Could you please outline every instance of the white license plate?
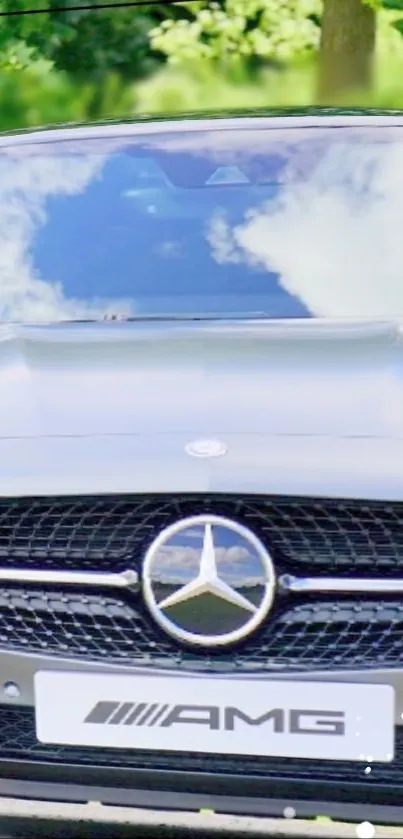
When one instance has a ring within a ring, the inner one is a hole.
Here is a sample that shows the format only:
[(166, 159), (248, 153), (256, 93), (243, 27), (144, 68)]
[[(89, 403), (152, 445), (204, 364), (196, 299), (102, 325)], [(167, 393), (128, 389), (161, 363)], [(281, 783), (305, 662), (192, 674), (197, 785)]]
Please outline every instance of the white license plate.
[(236, 679), (207, 676), (185, 677), (75, 673), (42, 671), (37, 673), (35, 679), (37, 737), (42, 743), (149, 750), (189, 751), (209, 753), (346, 760), (391, 761), (394, 755), (394, 692), (392, 687), (384, 685)]

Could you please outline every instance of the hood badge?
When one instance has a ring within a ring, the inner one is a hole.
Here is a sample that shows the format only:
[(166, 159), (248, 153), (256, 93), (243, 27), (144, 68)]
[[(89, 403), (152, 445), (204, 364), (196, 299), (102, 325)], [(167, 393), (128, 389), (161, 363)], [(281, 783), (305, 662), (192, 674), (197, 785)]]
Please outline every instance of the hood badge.
[(145, 558), (143, 570), (143, 594), (149, 610), (154, 619), (168, 634), (181, 641), (207, 648), (230, 644), (245, 638), (262, 624), (271, 607), (275, 591), (275, 573), (272, 559), (262, 543), (248, 528), (236, 522), (217, 516), (205, 514), (184, 519), (164, 529), (150, 546)]
[(201, 458), (210, 458), (224, 456), (227, 452), (227, 446), (222, 442), (215, 439), (199, 439), (186, 443), (185, 450), (188, 455)]

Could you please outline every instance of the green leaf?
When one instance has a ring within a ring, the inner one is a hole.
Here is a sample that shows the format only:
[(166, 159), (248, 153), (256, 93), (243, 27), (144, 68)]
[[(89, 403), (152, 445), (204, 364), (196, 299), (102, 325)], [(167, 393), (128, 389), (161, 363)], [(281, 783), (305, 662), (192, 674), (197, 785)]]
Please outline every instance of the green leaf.
[(395, 21), (391, 24), (393, 28), (397, 30), (402, 36), (403, 34), (403, 18), (399, 18), (399, 19)]
[(403, 0), (382, 0), (382, 7), (385, 9), (403, 11)]

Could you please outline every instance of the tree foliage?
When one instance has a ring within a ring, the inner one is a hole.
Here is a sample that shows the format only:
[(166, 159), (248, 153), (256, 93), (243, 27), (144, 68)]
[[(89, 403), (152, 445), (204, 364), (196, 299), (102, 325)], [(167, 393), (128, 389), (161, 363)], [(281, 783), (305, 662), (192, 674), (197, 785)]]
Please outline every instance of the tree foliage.
[[(350, 13), (342, 22), (340, 8), (347, 8), (347, 0), (200, 0), (169, 5), (164, 2), (147, 6), (98, 10), (91, 8), (98, 0), (86, 0), (86, 8), (72, 10), (73, 0), (40, 0), (44, 14), (0, 17), (0, 128), (88, 118), (132, 112), (135, 106), (146, 110), (215, 107), (275, 104), (311, 104), (316, 85), (314, 79), (318, 57), (328, 77), (343, 85), (347, 66), (351, 68), (347, 86), (359, 77), (358, 68), (371, 67), (374, 48), (373, 32), (364, 40), (362, 27), (358, 32)], [(384, 92), (388, 104), (396, 104), (398, 80), (403, 74), (403, 0), (354, 0), (356, 10), (377, 22), (378, 42), (390, 38), (390, 49), (382, 47), (383, 62), (393, 63), (395, 79)], [(37, 0), (0, 0), (0, 12), (13, 12), (32, 9)], [(332, 3), (336, 12), (332, 26), (327, 28), (326, 63), (323, 56), (324, 34), (324, 5)], [(55, 4), (59, 11), (50, 13)]]
[[(133, 111), (134, 93), (124, 77), (124, 61), (134, 64), (131, 78), (135, 78), (135, 68), (140, 69), (142, 59), (150, 56), (149, 31), (159, 18), (142, 15), (123, 19), (118, 9), (109, 13), (110, 29), (101, 31), (102, 19), (95, 10), (71, 11), (71, 0), (58, 0), (59, 12), (52, 13), (0, 16), (0, 130), (52, 122), (87, 119)], [(26, 11), (32, 8), (32, 0), (0, 0), (0, 12)], [(53, 0), (41, 0), (43, 8), (53, 8)]]
[[(38, 15), (12, 15), (0, 18), (0, 53), (10, 57), (11, 64), (18, 60), (20, 66), (30, 66), (34, 60), (47, 60), (57, 70), (66, 71), (71, 77), (88, 81), (102, 82), (109, 73), (118, 73), (123, 79), (134, 80), (150, 73), (161, 63), (161, 57), (153, 53), (150, 43), (149, 31), (164, 20), (177, 17), (182, 14), (175, 5), (170, 6), (166, 4), (101, 10), (91, 8), (97, 0), (87, 0), (83, 9), (71, 9), (72, 0), (57, 0), (57, 11), (46, 11), (54, 8), (54, 0), (40, 0), (45, 13)], [(32, 9), (32, 0), (0, 0), (0, 11), (13, 12)]]
[(166, 20), (151, 32), (151, 43), (154, 49), (164, 54), (172, 65), (192, 61), (208, 60), (221, 63), (232, 57), (254, 58), (283, 63), (313, 51), (318, 47), (320, 34), (319, 17), (321, 6), (320, 0), (226, 0), (222, 4), (215, 2), (199, 5), (191, 15), (178, 20)]

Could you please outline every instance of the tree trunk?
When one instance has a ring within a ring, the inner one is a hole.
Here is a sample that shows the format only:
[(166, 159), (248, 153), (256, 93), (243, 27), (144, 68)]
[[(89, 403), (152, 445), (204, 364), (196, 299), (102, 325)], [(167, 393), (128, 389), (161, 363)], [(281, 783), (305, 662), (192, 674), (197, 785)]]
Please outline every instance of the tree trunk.
[(372, 84), (373, 62), (376, 33), (376, 12), (360, 0), (324, 0), (324, 6), (321, 25), (320, 60), (319, 73), (319, 87), (318, 91), (319, 101), (324, 104), (331, 104), (350, 91), (369, 90)]

